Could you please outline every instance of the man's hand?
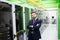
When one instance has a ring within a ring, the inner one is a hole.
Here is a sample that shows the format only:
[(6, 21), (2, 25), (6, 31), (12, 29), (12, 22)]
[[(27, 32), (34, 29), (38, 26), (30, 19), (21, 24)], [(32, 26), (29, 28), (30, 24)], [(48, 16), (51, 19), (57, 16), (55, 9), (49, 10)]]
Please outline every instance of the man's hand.
[(39, 24), (35, 25), (38, 26), (39, 26)]
[(32, 28), (33, 28), (33, 25), (28, 26)]

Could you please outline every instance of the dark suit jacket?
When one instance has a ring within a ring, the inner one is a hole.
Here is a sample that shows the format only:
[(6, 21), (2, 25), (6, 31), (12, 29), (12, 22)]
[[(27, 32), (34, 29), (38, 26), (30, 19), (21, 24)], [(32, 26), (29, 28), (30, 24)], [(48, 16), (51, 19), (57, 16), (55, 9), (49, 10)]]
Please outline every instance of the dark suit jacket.
[[(42, 21), (38, 19), (37, 18), (34, 24), (33, 24), (33, 20), (30, 20), (28, 26), (27, 27), (29, 30), (28, 34), (28, 38), (33, 38), (31, 37), (36, 38), (38, 39), (42, 37), (41, 36), (39, 29), (41, 26)], [(33, 29), (31, 26), (30, 28), (30, 25), (33, 25)]]

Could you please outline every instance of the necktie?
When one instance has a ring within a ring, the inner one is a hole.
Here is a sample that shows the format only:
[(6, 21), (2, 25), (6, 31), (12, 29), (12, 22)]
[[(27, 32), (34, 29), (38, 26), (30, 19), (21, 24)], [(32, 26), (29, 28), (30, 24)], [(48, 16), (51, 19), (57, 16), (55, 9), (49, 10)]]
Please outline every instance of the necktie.
[(35, 22), (35, 18), (33, 21), (33, 25)]

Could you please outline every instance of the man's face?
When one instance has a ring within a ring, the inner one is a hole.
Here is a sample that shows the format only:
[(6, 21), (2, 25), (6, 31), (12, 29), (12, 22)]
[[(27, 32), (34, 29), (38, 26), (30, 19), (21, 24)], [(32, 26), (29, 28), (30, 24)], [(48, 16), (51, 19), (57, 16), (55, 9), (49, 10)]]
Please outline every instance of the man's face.
[(37, 16), (37, 14), (35, 13), (30, 14), (32, 15), (32, 18), (36, 18)]

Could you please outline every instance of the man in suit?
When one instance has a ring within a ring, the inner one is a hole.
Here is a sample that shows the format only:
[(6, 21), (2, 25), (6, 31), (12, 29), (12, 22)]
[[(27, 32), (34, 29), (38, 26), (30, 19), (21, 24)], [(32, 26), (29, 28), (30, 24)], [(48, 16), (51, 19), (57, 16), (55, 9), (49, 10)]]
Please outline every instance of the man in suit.
[(27, 26), (28, 30), (29, 28), (28, 36), (28, 40), (37, 40), (41, 39), (41, 35), (39, 29), (41, 26), (42, 21), (37, 18), (37, 14), (34, 12), (32, 12), (31, 15), (32, 15), (32, 19), (30, 20)]

